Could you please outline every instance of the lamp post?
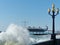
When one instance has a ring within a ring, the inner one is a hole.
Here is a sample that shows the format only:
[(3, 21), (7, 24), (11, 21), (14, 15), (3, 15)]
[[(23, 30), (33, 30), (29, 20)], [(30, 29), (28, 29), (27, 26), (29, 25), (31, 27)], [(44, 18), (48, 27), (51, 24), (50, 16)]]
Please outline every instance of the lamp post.
[[(52, 15), (52, 30), (51, 39), (55, 40), (56, 39), (55, 28), (55, 15), (56, 17), (59, 13), (59, 9), (57, 9), (59, 8), (55, 9), (55, 5), (53, 3), (52, 5), (52, 11), (49, 7), (48, 12), (51, 17)], [(51, 14), (51, 12), (52, 12), (52, 13)]]

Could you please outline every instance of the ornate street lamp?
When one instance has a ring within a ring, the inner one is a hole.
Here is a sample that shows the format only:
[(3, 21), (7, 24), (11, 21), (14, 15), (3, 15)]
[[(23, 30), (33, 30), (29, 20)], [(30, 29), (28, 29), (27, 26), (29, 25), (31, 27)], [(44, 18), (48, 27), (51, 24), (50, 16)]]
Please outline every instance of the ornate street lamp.
[[(53, 3), (52, 5), (52, 11), (49, 7), (48, 12), (51, 17), (52, 15), (52, 22), (53, 20), (52, 25), (52, 30), (51, 39), (56, 39), (55, 28), (55, 15), (56, 17), (59, 13), (59, 9), (57, 9), (59, 8), (55, 9), (55, 5)], [(53, 13), (50, 13), (51, 12)]]

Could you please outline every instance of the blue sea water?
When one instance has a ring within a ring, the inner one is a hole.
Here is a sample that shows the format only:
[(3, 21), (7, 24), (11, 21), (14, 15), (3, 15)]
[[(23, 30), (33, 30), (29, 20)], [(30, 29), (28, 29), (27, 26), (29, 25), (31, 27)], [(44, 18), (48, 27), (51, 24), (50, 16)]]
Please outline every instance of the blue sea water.
[(50, 40), (51, 36), (52, 35), (30, 35), (31, 38), (33, 38), (33, 43), (38, 43)]
[[(32, 39), (33, 38), (35, 41), (32, 43), (34, 44), (43, 42), (51, 40), (51, 35), (30, 35)], [(60, 35), (56, 35), (56, 38), (59, 39), (60, 39)]]

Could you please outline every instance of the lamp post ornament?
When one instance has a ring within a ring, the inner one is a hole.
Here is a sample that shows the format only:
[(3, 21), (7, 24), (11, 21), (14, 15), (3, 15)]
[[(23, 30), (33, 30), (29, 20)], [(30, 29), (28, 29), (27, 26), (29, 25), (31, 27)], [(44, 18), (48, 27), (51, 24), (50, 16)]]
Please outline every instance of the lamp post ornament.
[[(55, 15), (56, 17), (59, 13), (59, 8), (55, 8), (55, 6), (56, 5), (52, 4), (52, 11), (49, 7), (48, 12), (48, 13), (51, 17), (52, 15), (52, 32), (51, 39), (56, 39), (55, 28)], [(53, 13), (50, 13), (51, 12)]]

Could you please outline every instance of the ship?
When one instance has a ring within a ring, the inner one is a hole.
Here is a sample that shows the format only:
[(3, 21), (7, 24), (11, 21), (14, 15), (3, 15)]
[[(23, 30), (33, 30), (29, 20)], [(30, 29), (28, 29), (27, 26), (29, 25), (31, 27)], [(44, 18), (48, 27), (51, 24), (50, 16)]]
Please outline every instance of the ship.
[(30, 34), (35, 35), (46, 35), (45, 31), (48, 31), (48, 26), (45, 27), (47, 28), (43, 28), (39, 27), (38, 28), (29, 26), (27, 29), (29, 30)]

